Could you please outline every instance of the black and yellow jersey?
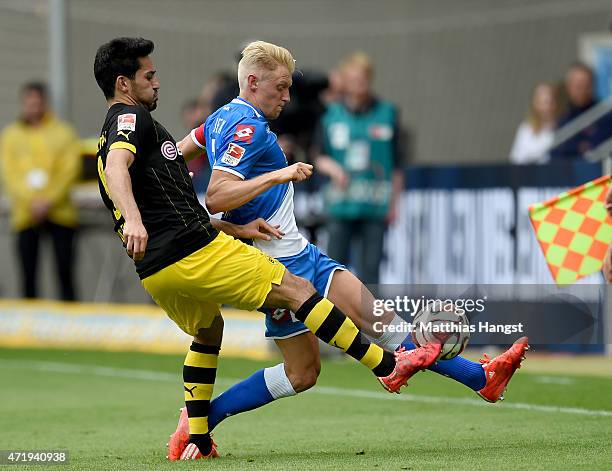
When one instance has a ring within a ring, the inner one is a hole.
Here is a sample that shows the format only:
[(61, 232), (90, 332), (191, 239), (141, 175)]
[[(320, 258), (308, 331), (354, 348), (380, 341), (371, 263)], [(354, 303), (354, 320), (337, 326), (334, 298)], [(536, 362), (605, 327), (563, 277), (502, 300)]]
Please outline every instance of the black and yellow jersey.
[(117, 233), (123, 241), (124, 218), (111, 199), (106, 183), (105, 170), (107, 154), (113, 149), (126, 149), (134, 153), (135, 159), (129, 170), (134, 198), (140, 212), (143, 224), (148, 233), (148, 241), (144, 258), (135, 263), (138, 274), (143, 279), (189, 255), (207, 244), (217, 236), (218, 232), (211, 226), (208, 213), (199, 203), (184, 159), (178, 150), (174, 138), (161, 124), (154, 120), (148, 110), (141, 106), (116, 103), (109, 108), (100, 136), (97, 156), (98, 178), (101, 195), (106, 207), (111, 211)]

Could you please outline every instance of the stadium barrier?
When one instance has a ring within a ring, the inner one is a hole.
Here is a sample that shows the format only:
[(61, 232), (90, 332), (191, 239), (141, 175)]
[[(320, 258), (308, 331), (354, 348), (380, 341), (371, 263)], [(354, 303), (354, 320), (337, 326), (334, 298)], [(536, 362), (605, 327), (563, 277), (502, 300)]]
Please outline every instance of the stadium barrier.
[[(160, 308), (151, 305), (75, 303), (43, 301), (0, 300), (0, 346), (23, 348), (57, 348), (87, 350), (136, 351), (173, 354), (186, 352), (192, 338), (180, 330), (164, 313)], [(271, 343), (265, 339), (262, 315), (233, 309), (223, 309), (225, 328), (221, 355), (248, 357), (254, 359), (264, 359), (270, 356)]]

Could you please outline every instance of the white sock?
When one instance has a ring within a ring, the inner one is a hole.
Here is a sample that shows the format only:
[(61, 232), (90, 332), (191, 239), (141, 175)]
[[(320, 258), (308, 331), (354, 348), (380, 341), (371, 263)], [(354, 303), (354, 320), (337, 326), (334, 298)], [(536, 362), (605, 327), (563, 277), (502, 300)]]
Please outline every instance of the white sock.
[(382, 348), (388, 351), (395, 351), (410, 334), (409, 326), (410, 324), (405, 321), (396, 314), (387, 327), (387, 325), (383, 326), (384, 330), (380, 337), (376, 338), (368, 336), (372, 342), (378, 345)]
[(267, 387), (274, 400), (285, 397), (296, 395), (296, 393), (291, 384), (289, 379), (285, 373), (284, 364), (282, 363), (272, 367), (264, 369), (264, 378)]

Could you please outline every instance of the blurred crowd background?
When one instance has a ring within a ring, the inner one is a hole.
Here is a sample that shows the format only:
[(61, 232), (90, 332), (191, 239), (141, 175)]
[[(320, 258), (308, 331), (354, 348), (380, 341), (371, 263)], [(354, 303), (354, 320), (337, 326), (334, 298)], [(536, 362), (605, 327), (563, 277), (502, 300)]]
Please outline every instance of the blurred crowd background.
[[(95, 148), (107, 106), (92, 77), (93, 58), (99, 45), (116, 36), (142, 36), (155, 41), (154, 59), (161, 85), (157, 117), (179, 140), (216, 109), (237, 96), (236, 65), (243, 44), (258, 38), (287, 47), (298, 61), (289, 105), (272, 125), (289, 160), (314, 163), (318, 176), (298, 189), (296, 207), (302, 229), (336, 257), (354, 265), (367, 282), (520, 282), (521, 247), (518, 209), (506, 222), (502, 214), (491, 227), (484, 215), (476, 221), (496, 239), (496, 227), (512, 240), (492, 249), (493, 274), (474, 273), (453, 258), (453, 240), (440, 242), (449, 252), (431, 274), (422, 258), (443, 256), (409, 230), (436, 208), (436, 192), (483, 186), (470, 180), (488, 179), (488, 191), (509, 186), (514, 199), (521, 200), (517, 187), (546, 189), (532, 194), (532, 202), (605, 171), (603, 166), (612, 149), (612, 33), (612, 6), (608, 0), (516, 0), (512, 2), (481, 0), (284, 1), (150, 0), (0, 0), (0, 61), (2, 68), (0, 95), (2, 218), (0, 225), (0, 296), (55, 297), (68, 300), (148, 302), (102, 208), (97, 191)], [(360, 143), (337, 144), (354, 147), (354, 162), (334, 163), (333, 146), (345, 139), (342, 128), (329, 128), (325, 120), (342, 109), (350, 115), (365, 113), (382, 103), (394, 112), (385, 125), (369, 129), (370, 138), (389, 142), (391, 172), (387, 172), (391, 194), (384, 211), (373, 218), (375, 223), (351, 244), (357, 230), (350, 222), (372, 219), (372, 213), (334, 214), (325, 188), (347, 188), (362, 159)], [(487, 258), (486, 245), (465, 227), (472, 219), (455, 220), (456, 212), (443, 217), (448, 231), (462, 232), (468, 266)], [(190, 163), (197, 191), (203, 195), (211, 170), (204, 159)], [(423, 180), (431, 183), (432, 204), (413, 211), (414, 197), (423, 198)], [(527, 277), (533, 282), (550, 282), (543, 259), (536, 259), (538, 276)], [(423, 233), (436, 240), (438, 226), (421, 222)], [(55, 250), (38, 250), (40, 237)], [(533, 240), (524, 250), (539, 252)], [(466, 275), (448, 278), (455, 268)], [(498, 256), (505, 246), (513, 256)]]

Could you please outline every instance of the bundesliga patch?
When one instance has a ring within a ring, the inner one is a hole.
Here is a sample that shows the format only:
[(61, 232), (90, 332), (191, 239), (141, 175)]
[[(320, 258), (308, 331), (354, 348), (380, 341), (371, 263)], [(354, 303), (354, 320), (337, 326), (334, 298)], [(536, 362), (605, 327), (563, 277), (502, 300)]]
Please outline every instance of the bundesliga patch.
[(129, 114), (123, 114), (118, 116), (117, 131), (135, 131), (136, 114), (131, 113)]
[(234, 140), (243, 142), (247, 143), (251, 143), (255, 131), (255, 127), (250, 125), (237, 125), (234, 136)]
[(245, 153), (245, 148), (233, 143), (230, 143), (226, 151), (220, 161), (231, 166), (236, 166), (239, 162), (242, 157)]

